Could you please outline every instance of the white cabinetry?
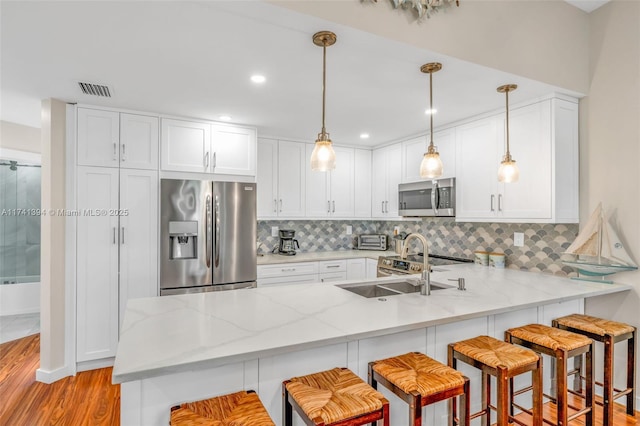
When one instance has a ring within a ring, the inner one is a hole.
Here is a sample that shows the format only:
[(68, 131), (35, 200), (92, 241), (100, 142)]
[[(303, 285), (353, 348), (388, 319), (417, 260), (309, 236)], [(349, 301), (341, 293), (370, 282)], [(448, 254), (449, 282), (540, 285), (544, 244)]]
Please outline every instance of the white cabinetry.
[[(427, 135), (402, 142), (402, 183), (421, 181), (426, 179), (420, 177), (420, 165), (425, 152), (426, 152), (430, 135)], [(440, 178), (449, 178), (456, 177), (456, 151), (455, 128), (452, 128), (434, 132), (434, 141), (443, 163), (443, 174)]]
[(391, 218), (398, 217), (398, 186), (401, 182), (402, 169), (401, 164), (401, 144), (396, 144), (373, 151), (372, 170), (372, 216), (375, 218)]
[(505, 124), (504, 115), (491, 116), (456, 127), (457, 149), (457, 221), (534, 222), (569, 223), (578, 221), (578, 116), (577, 103), (562, 99), (549, 99), (514, 109), (510, 113), (510, 150), (520, 169), (519, 182), (504, 184), (497, 182), (497, 171), (505, 149)]
[(257, 270), (257, 286), (264, 286), (286, 284), (298, 284), (318, 282), (318, 262), (300, 262), (298, 263), (293, 263), (269, 265), (258, 265)]
[(80, 213), (77, 223), (77, 363), (115, 356), (120, 324), (128, 298), (157, 296), (157, 212), (158, 176), (156, 171), (94, 167), (78, 167), (77, 208)]
[(377, 278), (377, 260), (367, 258), (366, 261), (366, 278), (369, 279), (373, 278)]
[(333, 261), (322, 261), (318, 262), (319, 280), (321, 282), (325, 282), (342, 281), (347, 279), (347, 260), (335, 260)]
[(357, 259), (351, 259), (347, 260), (347, 275), (346, 279), (350, 280), (357, 279), (363, 279), (367, 278), (366, 271), (366, 260), (369, 259), (362, 258)]
[(167, 171), (209, 173), (254, 176), (256, 171), (256, 129), (246, 127), (207, 123), (163, 118), (161, 126), (161, 160), (162, 170)]
[(85, 166), (118, 167), (155, 170), (158, 166), (158, 117), (122, 113), (81, 107), (77, 109), (78, 121), (77, 133), (78, 147), (78, 164)]
[[(333, 171), (327, 172), (312, 171), (310, 167), (305, 167), (306, 173), (306, 196), (305, 209), (307, 217), (353, 217), (354, 213), (354, 148), (333, 147), (336, 153), (336, 167)], [(306, 145), (306, 157), (310, 158), (314, 147), (311, 143)]]
[(306, 144), (302, 143), (267, 139), (259, 139), (258, 144), (257, 192), (257, 213), (259, 219), (278, 217), (305, 217), (305, 188)]
[(354, 149), (354, 217), (361, 218), (371, 218), (372, 194), (372, 186), (371, 182), (372, 170), (372, 153), (370, 150)]

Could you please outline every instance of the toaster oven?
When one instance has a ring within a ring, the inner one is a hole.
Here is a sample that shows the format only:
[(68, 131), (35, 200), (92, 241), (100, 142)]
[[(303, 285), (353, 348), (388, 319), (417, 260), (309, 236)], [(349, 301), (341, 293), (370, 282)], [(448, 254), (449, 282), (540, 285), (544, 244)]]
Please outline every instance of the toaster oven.
[(384, 251), (387, 250), (387, 236), (383, 234), (361, 234), (357, 236), (357, 249), (362, 250), (380, 250)]

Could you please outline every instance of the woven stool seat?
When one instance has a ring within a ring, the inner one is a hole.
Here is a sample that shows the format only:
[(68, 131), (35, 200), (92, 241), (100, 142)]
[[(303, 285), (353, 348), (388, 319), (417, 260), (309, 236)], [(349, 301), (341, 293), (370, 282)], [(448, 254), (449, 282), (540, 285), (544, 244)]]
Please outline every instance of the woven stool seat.
[(335, 368), (334, 369), (305, 376), (292, 378), (285, 383), (285, 388), (309, 419), (321, 419), (326, 424), (330, 424), (376, 411), (381, 410), (386, 401), (383, 395), (374, 389), (347, 368)]
[(508, 370), (514, 369), (537, 362), (538, 357), (533, 351), (512, 345), (489, 336), (480, 336), (470, 339), (454, 343), (452, 348), (456, 351), (466, 356), (493, 368), (502, 367)]
[(235, 393), (195, 402), (184, 403), (172, 409), (170, 426), (192, 425), (205, 426), (275, 426), (256, 393), (252, 391), (241, 391)]
[(537, 324), (530, 324), (525, 326), (514, 328), (509, 330), (512, 336), (522, 339), (553, 350), (559, 349), (569, 351), (591, 344), (592, 340), (585, 336), (545, 325)]
[(558, 324), (587, 332), (601, 336), (607, 335), (617, 336), (628, 333), (632, 333), (635, 328), (627, 324), (594, 317), (580, 314), (572, 314), (555, 320)]
[(454, 388), (464, 385), (465, 380), (463, 374), (423, 354), (413, 352), (402, 355), (381, 360), (374, 363), (372, 368), (378, 373), (406, 393), (417, 392), (424, 396), (430, 395)]

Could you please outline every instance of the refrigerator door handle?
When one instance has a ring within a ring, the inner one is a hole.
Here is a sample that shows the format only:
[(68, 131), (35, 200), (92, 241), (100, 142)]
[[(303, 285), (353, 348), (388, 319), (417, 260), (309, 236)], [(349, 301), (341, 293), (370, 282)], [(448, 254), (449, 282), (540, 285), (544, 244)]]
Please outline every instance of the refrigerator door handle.
[(214, 267), (219, 267), (220, 247), (220, 207), (219, 198), (217, 194), (215, 197), (215, 229), (215, 254)]
[(211, 219), (211, 196), (207, 194), (206, 201), (206, 209), (205, 230), (205, 234), (206, 256), (206, 264), (207, 268), (211, 268), (211, 233), (212, 229), (211, 228), (212, 224)]

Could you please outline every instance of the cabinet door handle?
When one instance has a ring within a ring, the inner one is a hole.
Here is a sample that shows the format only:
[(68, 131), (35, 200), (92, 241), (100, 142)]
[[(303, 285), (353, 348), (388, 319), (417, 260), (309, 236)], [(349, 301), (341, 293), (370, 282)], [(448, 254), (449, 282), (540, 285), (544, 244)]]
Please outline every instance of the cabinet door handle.
[(117, 244), (116, 241), (116, 227), (113, 227), (113, 243), (114, 245)]
[(205, 171), (207, 171), (209, 167), (209, 154), (208, 150), (205, 154), (204, 159), (204, 163)]
[(215, 151), (213, 154), (213, 163), (212, 170), (216, 170), (215, 169), (217, 165), (217, 154)]
[(332, 207), (332, 212), (335, 213), (335, 200), (332, 201), (333, 209)]
[(499, 194), (498, 197), (498, 211), (502, 211), (502, 194)]
[(122, 152), (121, 161), (124, 162), (126, 160), (125, 145), (126, 144), (122, 144)]
[(279, 201), (280, 205), (280, 209), (279, 212), (282, 212), (283, 204), (283, 202), (281, 198)]
[(277, 213), (277, 201), (276, 199), (272, 200), (274, 201), (274, 208), (273, 212)]
[(382, 201), (381, 204), (381, 213), (384, 213), (384, 201)]
[(338, 268), (341, 266), (339, 265), (327, 265), (326, 268)]
[(113, 145), (113, 160), (117, 160), (117, 154), (118, 156), (117, 147), (117, 143), (114, 142)]
[(125, 243), (125, 230), (124, 225), (121, 229), (121, 244), (124, 245)]
[(330, 213), (330, 202), (328, 199), (327, 204), (327, 213)]
[(385, 201), (385, 213), (386, 213), (390, 212), (388, 210), (388, 206), (389, 202), (387, 201)]
[(493, 193), (491, 196), (490, 211), (495, 211), (494, 206), (494, 202), (495, 196)]

